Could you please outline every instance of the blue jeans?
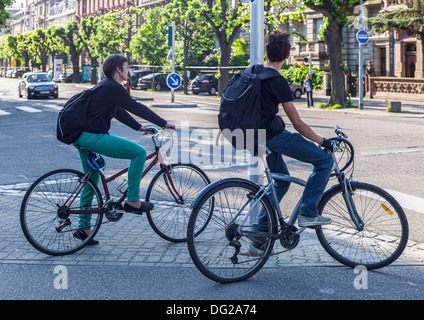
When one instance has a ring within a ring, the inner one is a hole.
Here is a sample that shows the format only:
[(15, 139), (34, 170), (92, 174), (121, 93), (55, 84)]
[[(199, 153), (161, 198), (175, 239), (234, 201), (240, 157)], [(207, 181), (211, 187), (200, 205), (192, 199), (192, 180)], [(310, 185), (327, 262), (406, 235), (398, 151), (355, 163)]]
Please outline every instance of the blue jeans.
[[(333, 165), (333, 157), (324, 151), (312, 142), (306, 139), (300, 134), (291, 132), (284, 130), (283, 132), (267, 141), (267, 147), (274, 152), (267, 156), (267, 163), (271, 172), (285, 174), (289, 174), (287, 166), (283, 159), (282, 155), (284, 155), (300, 161), (314, 165), (313, 172), (308, 179), (303, 194), (300, 210), (300, 214), (304, 216), (313, 217), (318, 216), (317, 207), (322, 197), (329, 179)], [(276, 180), (274, 184), (278, 201), (279, 203), (289, 189), (290, 183)], [(265, 210), (261, 210), (254, 224), (256, 230), (261, 231), (267, 231), (267, 227), (259, 227), (268, 225)]]

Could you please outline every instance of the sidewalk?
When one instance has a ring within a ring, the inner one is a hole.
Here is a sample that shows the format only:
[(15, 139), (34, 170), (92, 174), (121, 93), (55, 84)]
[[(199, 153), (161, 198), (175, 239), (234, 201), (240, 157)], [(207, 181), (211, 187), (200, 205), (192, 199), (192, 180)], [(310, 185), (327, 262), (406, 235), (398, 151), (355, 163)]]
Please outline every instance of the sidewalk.
[[(49, 256), (38, 251), (28, 243), (21, 230), (19, 218), (20, 206), (22, 199), (29, 184), (24, 183), (6, 186), (0, 186), (0, 217), (1, 221), (0, 230), (2, 237), (0, 244), (0, 264), (53, 265), (57, 264), (83, 266), (83, 265), (114, 266), (173, 267), (195, 267), (190, 258), (186, 243), (171, 243), (157, 236), (150, 226), (145, 215), (125, 214), (122, 219), (117, 222), (103, 224), (96, 238), (101, 243), (96, 246), (87, 246), (78, 252), (68, 256)], [(299, 245), (293, 250), (272, 256), (264, 267), (275, 268), (294, 266), (325, 267), (342, 265), (330, 257), (321, 246), (313, 230), (302, 232)], [(424, 244), (410, 242), (404, 252), (392, 266), (411, 266), (424, 265)], [(276, 240), (274, 250), (277, 254), (285, 250)]]

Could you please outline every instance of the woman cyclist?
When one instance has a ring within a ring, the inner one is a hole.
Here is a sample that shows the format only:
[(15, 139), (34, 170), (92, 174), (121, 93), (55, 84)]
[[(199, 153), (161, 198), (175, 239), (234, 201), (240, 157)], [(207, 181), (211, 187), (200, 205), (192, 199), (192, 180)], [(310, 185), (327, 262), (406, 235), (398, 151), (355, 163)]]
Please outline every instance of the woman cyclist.
[[(127, 200), (124, 206), (124, 211), (140, 214), (153, 209), (153, 204), (140, 201), (140, 183), (147, 153), (143, 147), (129, 140), (108, 134), (112, 118), (114, 118), (137, 131), (146, 132), (145, 127), (136, 121), (128, 112), (164, 128), (175, 129), (175, 125), (168, 122), (152, 111), (146, 106), (135, 101), (121, 83), (127, 80), (129, 68), (127, 58), (121, 55), (113, 54), (106, 58), (103, 65), (103, 72), (106, 77), (98, 84), (98, 88), (93, 93), (87, 113), (87, 119), (83, 132), (73, 144), (84, 148), (78, 148), (84, 173), (88, 172), (90, 168), (87, 159), (88, 153), (85, 149), (110, 157), (131, 160), (128, 172), (128, 181)], [(78, 228), (73, 237), (84, 240), (90, 232), (91, 224), (91, 214), (80, 215)], [(81, 196), (86, 204), (91, 205), (92, 196), (83, 191)], [(97, 184), (100, 176), (97, 171), (92, 177), (93, 181)], [(90, 245), (98, 244), (98, 241), (92, 240)]]

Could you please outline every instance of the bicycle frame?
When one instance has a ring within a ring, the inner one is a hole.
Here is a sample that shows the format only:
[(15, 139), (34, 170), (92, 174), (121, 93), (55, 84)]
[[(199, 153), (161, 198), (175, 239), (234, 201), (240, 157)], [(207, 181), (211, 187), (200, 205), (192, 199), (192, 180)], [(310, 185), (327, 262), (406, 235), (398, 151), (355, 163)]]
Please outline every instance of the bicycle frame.
[[(106, 200), (103, 205), (102, 208), (98, 209), (69, 210), (69, 213), (74, 214), (100, 214), (104, 212), (104, 208), (109, 204), (112, 199), (109, 191), (108, 184), (113, 181), (120, 176), (128, 172), (128, 167), (124, 169), (107, 178), (106, 178), (104, 173), (102, 169), (96, 170), (95, 171), (92, 167), (89, 171), (85, 176), (82, 184), (78, 186), (64, 204), (65, 207), (70, 207), (74, 201), (80, 194), (82, 190), (87, 183), (95, 172), (98, 171), (100, 175), (100, 177), (105, 194), (105, 198)], [(182, 199), (178, 192), (173, 183), (172, 179), (170, 179), (170, 173), (166, 164), (160, 161), (160, 168), (165, 170), (166, 173), (165, 178), (165, 183), (175, 200)], [(161, 160), (160, 149), (159, 147), (155, 147), (155, 151), (146, 157), (146, 161), (152, 159), (148, 166), (143, 170), (142, 178)], [(127, 190), (125, 190), (122, 195), (117, 202), (122, 203), (126, 199), (127, 195)], [(101, 158), (97, 155), (97, 162)]]
[[(261, 158), (264, 165), (265, 170), (264, 170), (268, 183), (260, 188), (260, 190), (251, 198), (256, 200), (251, 206), (246, 216), (240, 224), (238, 228), (239, 233), (243, 235), (261, 235), (256, 232), (250, 231), (242, 231), (242, 228), (247, 220), (252, 216), (256, 209), (256, 206), (265, 195), (269, 194), (271, 195), (270, 200), (277, 213), (277, 216), (281, 229), (285, 223), (279, 204), (274, 185), (274, 180), (283, 181), (296, 184), (305, 187), (306, 185), (306, 181), (286, 174), (272, 173), (269, 169), (266, 161), (266, 157), (264, 154)], [(357, 212), (352, 198), (353, 192), (351, 183), (340, 170), (334, 155), (332, 155), (334, 160), (333, 165), (332, 172), (334, 171), (340, 185), (342, 185), (343, 195), (350, 216), (357, 229), (360, 231), (363, 229), (364, 224)], [(288, 226), (293, 226), (297, 220), (300, 214), (300, 208), (302, 201), (302, 196), (297, 203), (287, 223)], [(252, 200), (248, 200), (236, 214), (233, 220), (234, 221), (244, 209)], [(307, 228), (302, 226), (295, 234), (299, 234)], [(269, 234), (265, 235), (269, 237), (278, 237), (277, 235)]]

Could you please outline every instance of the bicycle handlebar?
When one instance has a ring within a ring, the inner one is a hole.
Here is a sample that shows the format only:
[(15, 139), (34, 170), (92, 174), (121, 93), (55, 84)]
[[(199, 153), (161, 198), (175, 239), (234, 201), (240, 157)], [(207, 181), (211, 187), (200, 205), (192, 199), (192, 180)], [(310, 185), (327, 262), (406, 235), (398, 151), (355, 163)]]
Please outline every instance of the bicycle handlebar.
[(348, 137), (342, 130), (339, 126), (335, 126), (335, 133), (340, 137), (347, 139)]

